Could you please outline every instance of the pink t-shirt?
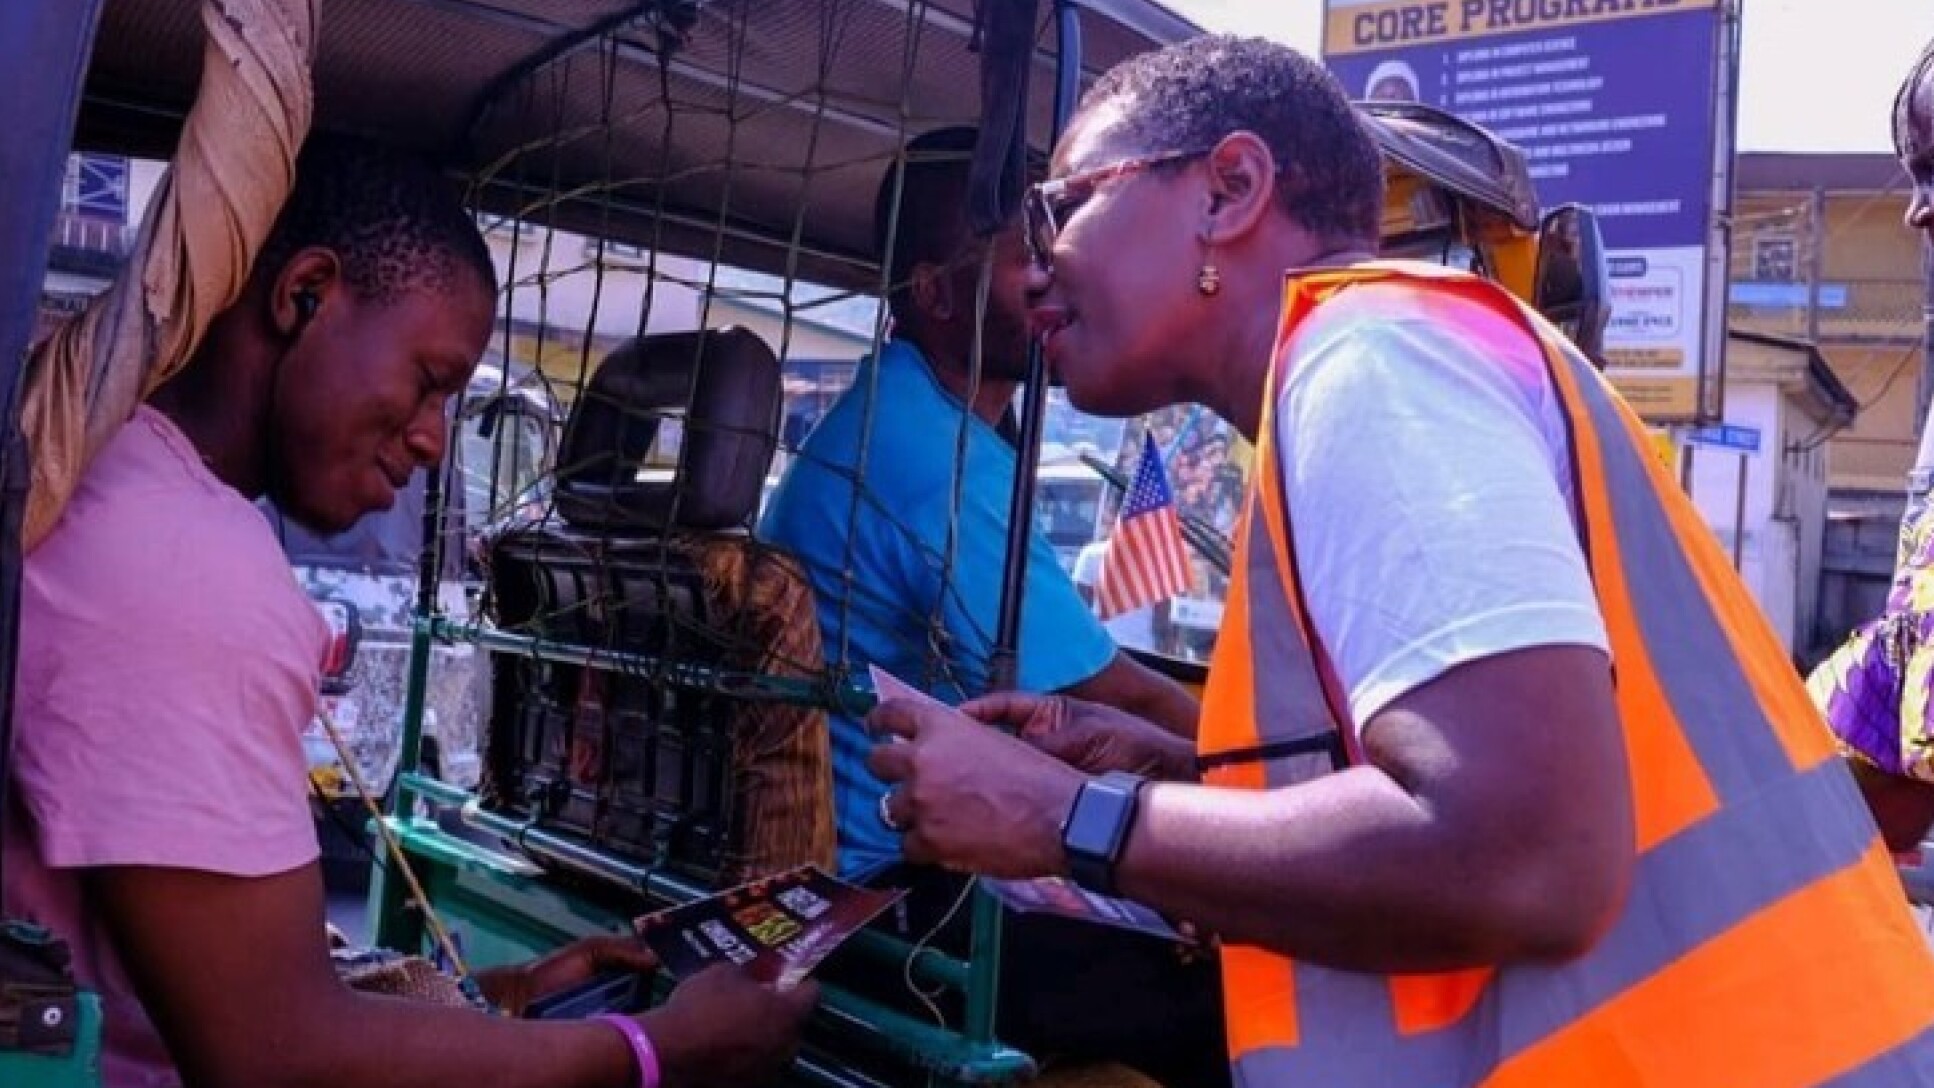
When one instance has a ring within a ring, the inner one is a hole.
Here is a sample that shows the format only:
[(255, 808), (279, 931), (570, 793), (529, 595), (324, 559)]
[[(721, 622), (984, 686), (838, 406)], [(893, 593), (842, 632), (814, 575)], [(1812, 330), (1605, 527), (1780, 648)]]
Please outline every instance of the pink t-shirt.
[(210, 473), (187, 438), (165, 416), (144, 406), (97, 457), (58, 525), (25, 563), (17, 687), (13, 798), (5, 819), (4, 914), (38, 921), (69, 942), (79, 980), (103, 995), (106, 1023), (105, 1081), (117, 1087), (178, 1084), (167, 1050), (139, 1003), (76, 870), (104, 866), (147, 866), (192, 869), (245, 877), (279, 874), (315, 861), (319, 852), (308, 805), (300, 731), (312, 716), (328, 630), (298, 585), (267, 522), (249, 502)]

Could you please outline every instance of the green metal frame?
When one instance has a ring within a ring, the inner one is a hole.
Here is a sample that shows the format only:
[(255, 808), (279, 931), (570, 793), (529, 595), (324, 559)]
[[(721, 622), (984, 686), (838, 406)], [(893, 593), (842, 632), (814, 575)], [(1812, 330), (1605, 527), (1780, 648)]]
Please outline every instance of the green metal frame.
[[(413, 627), (399, 770), (386, 822), (440, 917), (462, 940), (466, 958), (477, 967), (529, 958), (580, 937), (626, 931), (631, 919), (560, 887), (528, 858), (481, 847), (417, 813), (421, 807), (456, 813), (467, 826), (514, 841), (522, 852), (669, 907), (712, 892), (661, 870), (631, 864), (482, 808), (476, 796), (421, 774), (422, 728), (433, 643), (469, 643), (490, 652), (649, 676), (680, 687), (751, 700), (773, 700), (863, 715), (875, 701), (870, 688), (727, 671), (639, 655), (558, 643), (449, 621), (435, 614), (439, 489), (433, 484), (427, 505), (426, 551), (418, 617)], [(1029, 1079), (1037, 1072), (1032, 1058), (998, 1042), (996, 1024), (1002, 918), (998, 901), (978, 885), (971, 893), (969, 956), (965, 962), (873, 930), (861, 932), (822, 969), (823, 995), (793, 1080), (836, 1088), (866, 1088), (880, 1083), (844, 1061), (862, 1053), (928, 1074), (928, 1082), (961, 1085), (1003, 1084)], [(964, 1023), (959, 1031), (929, 1024), (840, 987), (845, 970), (904, 972), (918, 984), (951, 990), (964, 998)], [(403, 951), (427, 951), (426, 925), (408, 902), (407, 884), (379, 857), (372, 874), (370, 908), (377, 943)], [(1018, 636), (1018, 597), (1032, 519), (1033, 474), (1023, 471), (1016, 480), (1002, 630), (995, 658), (1010, 673)], [(1080, 24), (1072, 0), (1052, 0), (1057, 26), (1056, 136), (1072, 111), (1081, 74)], [(1030, 394), (1036, 434), (1044, 393), (1038, 354), (1030, 361), (1037, 380)]]
[[(420, 773), (423, 716), (433, 644), (467, 642), (492, 652), (656, 676), (681, 686), (740, 697), (839, 707), (863, 714), (874, 702), (871, 690), (740, 673), (549, 641), (421, 615), (414, 624), (398, 775), (386, 820), (436, 911), (459, 937), (471, 966), (486, 967), (532, 958), (581, 937), (628, 931), (630, 917), (555, 886), (541, 867), (524, 857), (476, 845), (418, 811), (454, 812), (465, 825), (518, 844), (524, 853), (667, 907), (701, 898), (714, 891), (671, 873), (598, 853), (537, 827), (485, 810), (476, 795)], [(1007, 1084), (1031, 1078), (1037, 1070), (1030, 1056), (1000, 1043), (994, 1030), (999, 969), (999, 906), (992, 896), (975, 888), (969, 960), (960, 960), (870, 929), (857, 935), (832, 965), (810, 1041), (814, 1050), (794, 1068), (798, 1083), (833, 1086), (861, 1084), (825, 1054), (861, 1053), (911, 1067), (950, 1085)], [(956, 1033), (850, 992), (836, 982), (842, 970), (907, 972), (922, 987), (951, 989), (964, 997), (965, 1021)], [(375, 943), (408, 953), (429, 951), (428, 933), (404, 880), (380, 857), (373, 869), (369, 897)]]

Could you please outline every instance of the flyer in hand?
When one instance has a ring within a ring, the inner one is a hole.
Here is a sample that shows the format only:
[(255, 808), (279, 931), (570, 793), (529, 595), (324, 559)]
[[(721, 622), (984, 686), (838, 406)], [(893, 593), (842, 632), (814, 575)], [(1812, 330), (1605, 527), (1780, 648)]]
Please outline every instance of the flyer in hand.
[(797, 984), (849, 937), (906, 894), (898, 890), (864, 888), (838, 880), (810, 864), (726, 891), (710, 897), (634, 920), (635, 930), (673, 976), (682, 980), (714, 964), (737, 964), (748, 968), (754, 977), (785, 989)]
[[(1050, 877), (1030, 880), (1002, 880), (983, 878), (982, 883), (1005, 907), (1017, 913), (1043, 913), (1130, 930), (1169, 940), (1189, 941), (1155, 911), (1132, 901), (1099, 895), (1060, 878)], [(918, 703), (939, 704), (937, 700), (876, 665), (869, 668), (870, 677), (879, 700), (904, 699)]]
[(946, 705), (931, 695), (905, 682), (877, 665), (869, 665), (868, 670), (877, 698), (881, 702), (892, 700), (907, 700), (919, 704), (938, 706)]
[(1100, 895), (1059, 877), (1045, 877), (1028, 880), (1003, 880), (983, 878), (982, 883), (993, 896), (1009, 909), (1017, 913), (1042, 913), (1121, 928), (1168, 940), (1189, 941), (1154, 910), (1133, 901)]

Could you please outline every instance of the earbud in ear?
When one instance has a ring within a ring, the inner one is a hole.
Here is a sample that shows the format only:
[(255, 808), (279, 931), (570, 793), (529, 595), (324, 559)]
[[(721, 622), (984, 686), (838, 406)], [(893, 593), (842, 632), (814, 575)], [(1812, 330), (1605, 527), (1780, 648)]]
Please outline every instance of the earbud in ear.
[(296, 308), (299, 320), (303, 326), (313, 319), (319, 306), (319, 297), (311, 290), (304, 288), (298, 290), (293, 297), (293, 302)]

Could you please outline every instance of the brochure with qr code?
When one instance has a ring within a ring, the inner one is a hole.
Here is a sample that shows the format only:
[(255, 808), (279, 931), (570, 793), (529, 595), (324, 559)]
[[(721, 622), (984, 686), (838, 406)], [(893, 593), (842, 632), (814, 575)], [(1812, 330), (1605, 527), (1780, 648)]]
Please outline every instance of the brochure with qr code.
[(1016, 913), (1040, 913), (1111, 926), (1174, 941), (1191, 942), (1154, 910), (1133, 901), (1100, 895), (1059, 877), (1046, 877), (1028, 880), (1004, 880), (983, 878), (981, 883), (1002, 904)]
[(634, 920), (634, 929), (675, 978), (683, 979), (716, 964), (736, 964), (746, 967), (756, 979), (785, 989), (797, 984), (848, 938), (904, 896), (903, 890), (865, 888), (839, 880), (810, 864)]

